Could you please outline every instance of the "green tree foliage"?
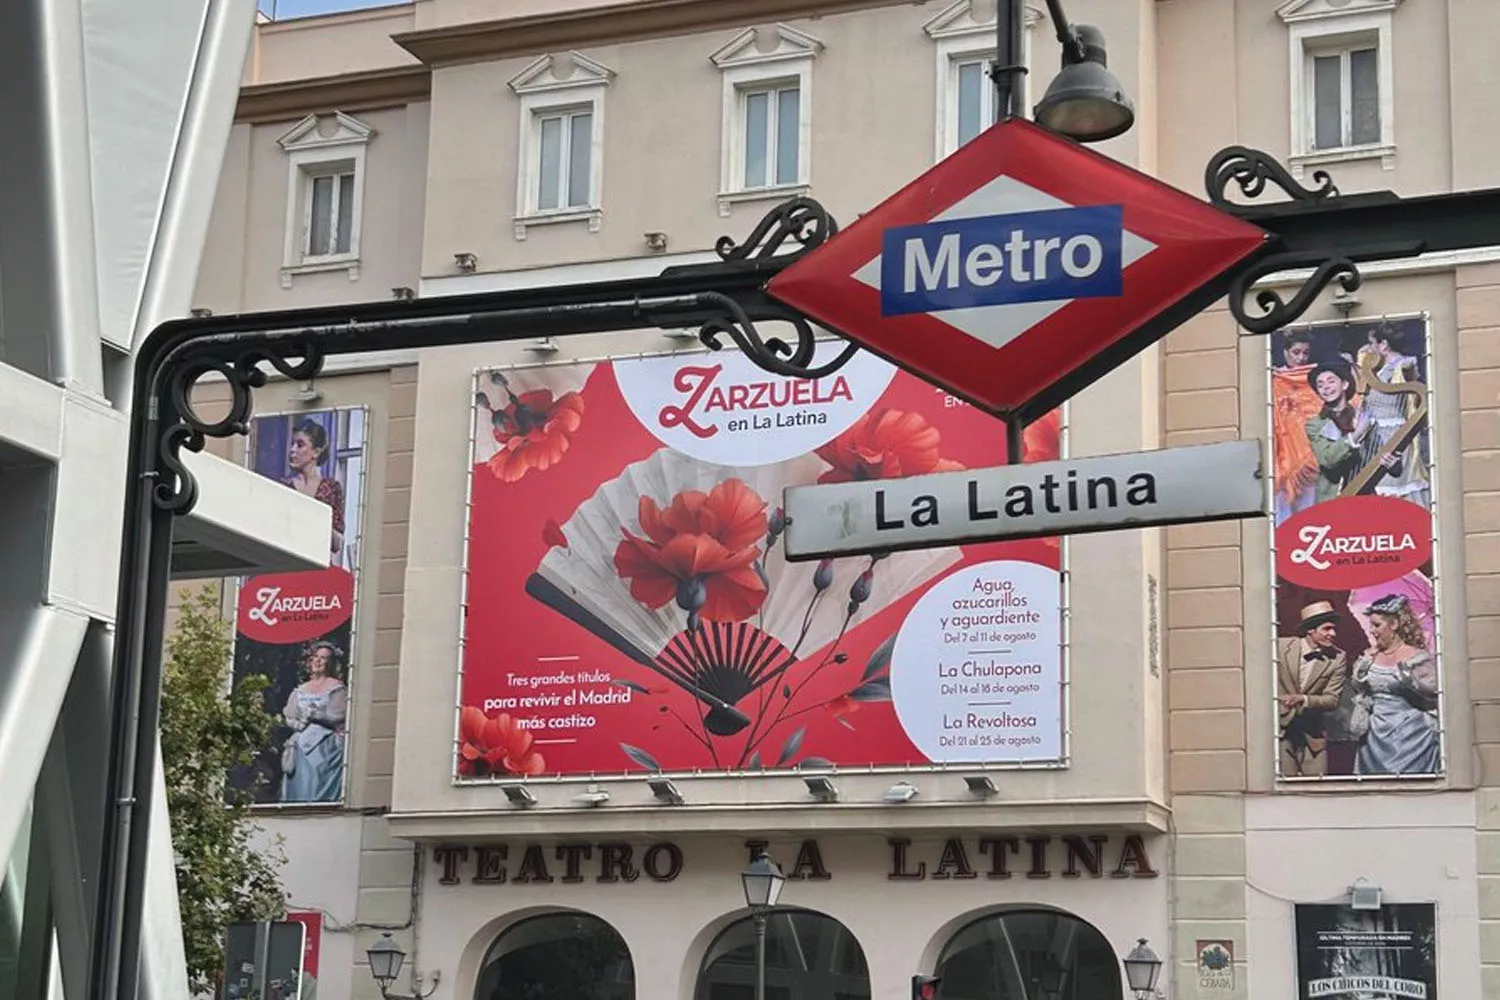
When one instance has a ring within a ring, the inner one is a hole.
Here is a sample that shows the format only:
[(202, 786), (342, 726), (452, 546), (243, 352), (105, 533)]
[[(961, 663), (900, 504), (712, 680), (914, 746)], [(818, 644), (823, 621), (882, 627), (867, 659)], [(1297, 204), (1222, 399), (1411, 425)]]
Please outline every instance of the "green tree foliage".
[(234, 791), (225, 780), (232, 766), (249, 763), (256, 751), (268, 744), (274, 719), (265, 709), (263, 693), (268, 679), (254, 674), (235, 684), (228, 697), (232, 644), (230, 625), (221, 615), (219, 588), (213, 584), (194, 593), (185, 591), (175, 630), (167, 641), (162, 694), (160, 734), (189, 978), (194, 991), (209, 991), (221, 976), (224, 932), (230, 923), (280, 918), (286, 906), (278, 872), (285, 860), (277, 843), (274, 856), (262, 853), (252, 841), (258, 829), (249, 817), (250, 793)]

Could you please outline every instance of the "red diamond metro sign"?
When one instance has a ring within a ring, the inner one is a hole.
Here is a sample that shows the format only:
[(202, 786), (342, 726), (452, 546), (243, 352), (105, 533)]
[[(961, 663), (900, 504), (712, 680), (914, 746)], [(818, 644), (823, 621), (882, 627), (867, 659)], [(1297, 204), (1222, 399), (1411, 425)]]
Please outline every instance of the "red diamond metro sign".
[(849, 339), (992, 413), (1036, 418), (1223, 295), (1226, 272), (1267, 244), (1269, 233), (1164, 183), (1021, 119), (1008, 119), (986, 131), (769, 282), (767, 293)]

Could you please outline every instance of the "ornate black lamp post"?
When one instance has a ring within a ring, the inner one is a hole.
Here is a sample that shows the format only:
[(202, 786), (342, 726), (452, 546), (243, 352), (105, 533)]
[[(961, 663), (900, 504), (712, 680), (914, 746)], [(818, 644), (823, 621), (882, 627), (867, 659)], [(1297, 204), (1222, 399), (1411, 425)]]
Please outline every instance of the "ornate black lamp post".
[(751, 910), (755, 926), (755, 1000), (765, 1000), (765, 974), (767, 921), (769, 914), (776, 906), (786, 878), (781, 869), (765, 854), (759, 854), (741, 875), (742, 884), (747, 905)]
[(436, 990), (440, 977), (435, 973), (430, 987), (425, 991), (421, 991), (419, 982), (413, 985), (419, 991), (411, 995), (389, 993), (389, 988), (398, 978), (405, 959), (405, 954), (393, 940), (390, 933), (386, 933), (367, 949), (367, 959), (372, 976), (376, 981), (384, 1000), (424, 1000)]
[(1158, 995), (1156, 985), (1164, 962), (1149, 946), (1146, 938), (1140, 938), (1135, 948), (1121, 960), (1125, 970), (1128, 987), (1138, 1000), (1151, 1000)]

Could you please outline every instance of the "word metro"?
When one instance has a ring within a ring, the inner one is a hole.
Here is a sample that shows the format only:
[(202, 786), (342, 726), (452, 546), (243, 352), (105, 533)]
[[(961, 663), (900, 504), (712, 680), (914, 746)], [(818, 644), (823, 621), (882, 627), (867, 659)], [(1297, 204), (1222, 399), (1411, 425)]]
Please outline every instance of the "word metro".
[(1123, 283), (1123, 209), (1117, 204), (946, 220), (885, 230), (881, 258), (881, 299), (884, 316), (1020, 303), (1120, 296)]
[(793, 561), (930, 546), (1092, 532), (1151, 525), (1263, 516), (1266, 500), (1259, 441), (1248, 440), (1136, 453), (933, 474), (896, 479), (788, 487), (783, 494), (788, 524), (785, 542), (787, 557)]

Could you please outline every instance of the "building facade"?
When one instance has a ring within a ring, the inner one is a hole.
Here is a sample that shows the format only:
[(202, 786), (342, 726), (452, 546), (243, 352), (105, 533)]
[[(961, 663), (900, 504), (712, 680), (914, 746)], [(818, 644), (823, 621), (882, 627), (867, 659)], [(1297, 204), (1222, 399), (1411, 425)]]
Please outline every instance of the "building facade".
[[(754, 927), (738, 874), (763, 849), (791, 876), (767, 928), (770, 994), (897, 998), (916, 974), (941, 976), (940, 998), (1126, 997), (1119, 959), (1144, 938), (1166, 963), (1159, 987), (1168, 998), (1340, 996), (1356, 985), (1479, 997), (1500, 991), (1495, 803), (1496, 497), (1500, 256), (1490, 249), (1370, 265), (1358, 290), (1327, 292), (1294, 329), (1244, 336), (1221, 302), (1098, 382), (1027, 432), (1027, 459), (1111, 454), (1236, 439), (1265, 442), (1269, 517), (799, 566), (780, 558), (776, 498), (787, 483), (889, 476), (1002, 461), (1001, 426), (876, 359), (860, 357), (836, 380), (783, 384), (673, 331), (637, 331), (343, 359), (310, 384), (275, 382), (259, 393), (253, 435), (223, 453), (335, 507), (328, 571), (239, 584), (236, 671), (268, 673), (287, 725), (254, 769), (265, 829), (284, 838), (289, 906), (316, 927), (320, 997), (376, 997), (364, 950), (388, 932), (442, 1000), (571, 994), (711, 1000), (752, 995)], [(256, 27), (194, 304), (218, 312), (571, 285), (711, 261), (719, 236), (741, 240), (778, 201), (808, 193), (849, 222), (993, 122), (994, 2), (420, 2)], [(1326, 169), (1342, 191), (1415, 195), (1490, 186), (1483, 40), (1498, 30), (1483, 0), (1072, 3), (1074, 19), (1101, 26), (1138, 121), (1100, 151), (1195, 194), (1211, 154), (1234, 143), (1267, 150), (1309, 186)], [(1054, 29), (1040, 5), (1026, 13), (1029, 107), (1056, 72)], [(322, 608), (289, 630), (266, 622), (281, 594)]]

